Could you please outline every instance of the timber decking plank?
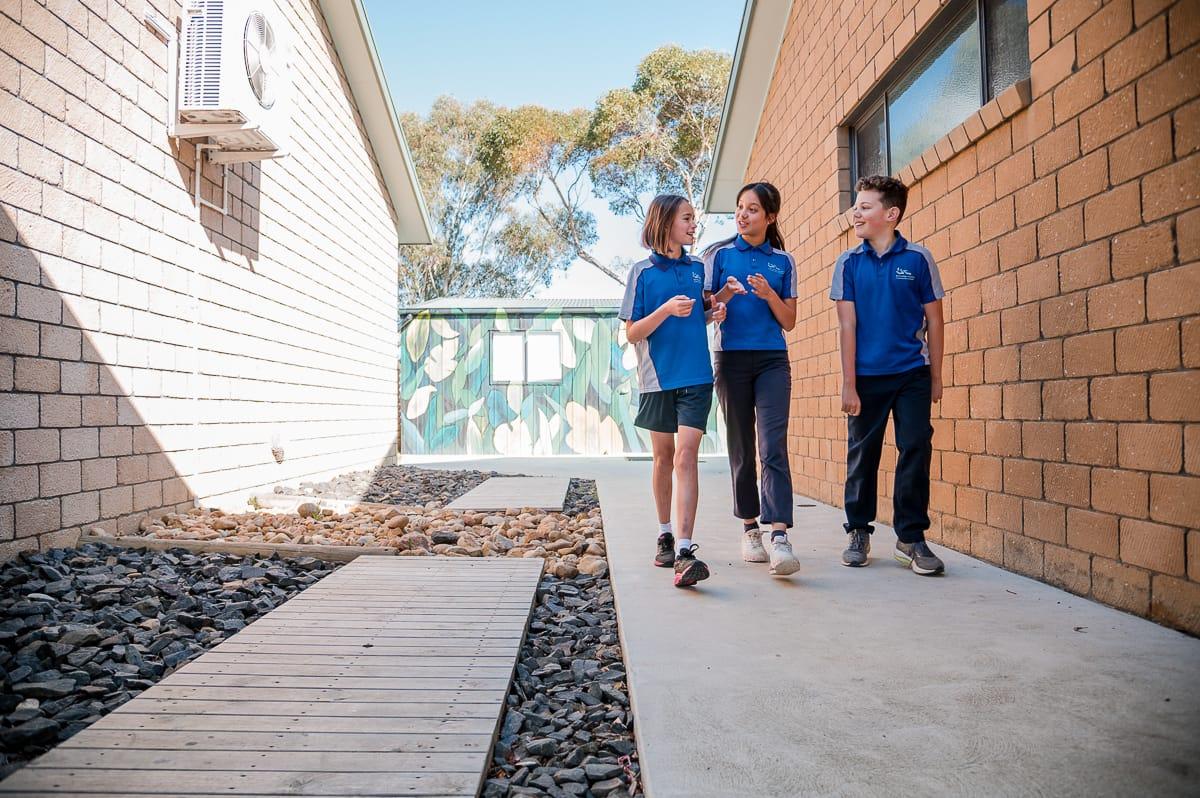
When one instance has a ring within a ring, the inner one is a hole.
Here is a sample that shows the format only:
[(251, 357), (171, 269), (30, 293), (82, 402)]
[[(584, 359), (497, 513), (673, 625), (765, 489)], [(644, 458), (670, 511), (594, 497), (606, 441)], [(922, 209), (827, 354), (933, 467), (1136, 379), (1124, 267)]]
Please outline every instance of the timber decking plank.
[(268, 772), (360, 772), (469, 773), (478, 771), (478, 755), (474, 753), (412, 752), (300, 751), (262, 750), (241, 751), (167, 750), (64, 748), (59, 747), (43, 755), (31, 767), (41, 769), (105, 768), (131, 770), (174, 770)]
[[(475, 716), (435, 717), (420, 715), (410, 717), (357, 715), (297, 715), (277, 712), (246, 715), (190, 714), (142, 714), (114, 712), (93, 724), (87, 731), (95, 729), (118, 731), (176, 731), (231, 732), (255, 731), (279, 733), (306, 732), (321, 734), (338, 734), (356, 732), (368, 732), (378, 734), (484, 734), (490, 736), (496, 724), (496, 714)], [(74, 736), (71, 741), (83, 739), (82, 734)]]
[(435, 734), (404, 732), (376, 733), (358, 732), (326, 733), (313, 732), (201, 731), (176, 730), (132, 731), (97, 729), (93, 728), (88, 735), (77, 735), (60, 744), (56, 750), (73, 748), (127, 749), (131, 750), (256, 751), (276, 750), (285, 751), (335, 751), (416, 753), (429, 751), (442, 753), (487, 752), (491, 745), (490, 735), (458, 733)]
[[(139, 714), (180, 714), (203, 715), (323, 716), (334, 717), (364, 716), (368, 717), (493, 718), (498, 717), (498, 709), (489, 703), (410, 701), (348, 701), (340, 702), (304, 700), (289, 700), (285, 698), (241, 700), (235, 703), (217, 698), (201, 699), (192, 697), (158, 698), (149, 697), (133, 711)], [(129, 702), (106, 717), (112, 717), (128, 709)]]
[(39, 791), (54, 794), (162, 795), (167, 792), (183, 795), (187, 785), (196, 785), (196, 790), (231, 795), (247, 792), (287, 796), (394, 796), (475, 795), (479, 776), (473, 773), (421, 773), (399, 772), (349, 773), (313, 773), (163, 770), (139, 771), (93, 768), (77, 769), (26, 767), (0, 783), (0, 794), (30, 795)]

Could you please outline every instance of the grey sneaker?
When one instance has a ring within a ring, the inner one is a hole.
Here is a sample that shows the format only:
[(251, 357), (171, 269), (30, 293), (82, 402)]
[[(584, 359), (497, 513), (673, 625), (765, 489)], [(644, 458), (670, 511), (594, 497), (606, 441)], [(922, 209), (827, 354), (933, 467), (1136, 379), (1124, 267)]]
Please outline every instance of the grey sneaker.
[(762, 532), (757, 529), (750, 531), (744, 531), (742, 539), (742, 555), (744, 561), (754, 563), (763, 563), (768, 562), (769, 558), (766, 550), (763, 545), (762, 538)]
[(898, 542), (894, 556), (895, 560), (906, 567), (910, 567), (913, 572), (920, 575), (936, 575), (944, 573), (944, 562), (934, 554), (925, 541), (920, 541), (915, 543), (904, 543)]
[(786, 576), (794, 573), (799, 570), (800, 564), (793, 552), (790, 542), (785, 538), (775, 538), (769, 545), (770, 551), (769, 556), (770, 566), (769, 573), (778, 576)]
[(842, 554), (842, 564), (851, 567), (862, 567), (869, 564), (870, 541), (871, 533), (865, 529), (848, 530), (849, 544)]

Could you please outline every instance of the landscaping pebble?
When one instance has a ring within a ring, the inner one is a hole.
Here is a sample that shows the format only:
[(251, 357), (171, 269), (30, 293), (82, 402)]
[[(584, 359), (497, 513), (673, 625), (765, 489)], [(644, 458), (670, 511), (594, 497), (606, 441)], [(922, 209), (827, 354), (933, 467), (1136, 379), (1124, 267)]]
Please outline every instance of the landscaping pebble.
[[(141, 535), (155, 539), (378, 547), (389, 548), (404, 556), (485, 556), (540, 557), (547, 559), (547, 572), (568, 580), (578, 574), (604, 576), (607, 572), (602, 524), (594, 480), (573, 480), (568, 495), (569, 512), (548, 512), (527, 508), (488, 513), (445, 509), (434, 501), (404, 505), (358, 504), (340, 512), (311, 503), (300, 504), (296, 512), (275, 512), (261, 508), (242, 513), (228, 513), (215, 509), (196, 508), (183, 513), (173, 512), (141, 519)], [(100, 537), (111, 534), (99, 526), (87, 530)], [(468, 475), (481, 472), (437, 472)]]
[(21, 555), (0, 568), (0, 777), (118, 707), (182, 665), (331, 572), (336, 566), (311, 558), (284, 560), (213, 554), (196, 554), (178, 549), (157, 553), (90, 543), (77, 548)]

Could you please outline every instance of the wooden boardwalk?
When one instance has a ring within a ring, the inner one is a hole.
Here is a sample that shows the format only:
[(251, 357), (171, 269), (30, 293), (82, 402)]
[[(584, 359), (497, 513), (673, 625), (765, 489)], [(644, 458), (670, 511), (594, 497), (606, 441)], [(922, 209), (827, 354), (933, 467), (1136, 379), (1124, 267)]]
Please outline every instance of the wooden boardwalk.
[(360, 557), (266, 615), (0, 783), (0, 795), (247, 796), (475, 796), (480, 788), (544, 562), (540, 559)]
[(511, 508), (532, 508), (551, 511), (563, 511), (571, 479), (564, 477), (492, 477), (447, 505), (448, 509), (464, 511), (496, 511)]

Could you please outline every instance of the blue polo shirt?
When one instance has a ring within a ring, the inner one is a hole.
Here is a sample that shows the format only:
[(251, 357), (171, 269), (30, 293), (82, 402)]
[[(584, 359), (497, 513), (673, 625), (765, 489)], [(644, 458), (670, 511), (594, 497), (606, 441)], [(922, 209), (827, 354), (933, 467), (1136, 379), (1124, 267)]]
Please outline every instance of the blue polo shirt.
[(841, 255), (835, 264), (830, 299), (854, 302), (856, 314), (856, 373), (864, 376), (897, 374), (929, 364), (924, 305), (942, 298), (944, 293), (937, 266), (929, 250), (906, 240), (897, 233), (894, 245), (880, 258), (867, 241)]
[(639, 321), (652, 313), (671, 298), (682, 294), (696, 300), (688, 317), (668, 316), (659, 327), (645, 339), (635, 343), (638, 366), (639, 390), (644, 393), (713, 383), (713, 372), (708, 347), (703, 297), (704, 266), (702, 261), (685, 253), (678, 259), (671, 259), (656, 253), (632, 266), (627, 279), (625, 296), (618, 317), (626, 321)]
[(715, 293), (721, 289), (730, 275), (736, 277), (747, 290), (746, 294), (733, 296), (726, 304), (726, 318), (718, 325), (714, 339), (714, 351), (751, 350), (786, 350), (787, 346), (782, 329), (766, 301), (753, 294), (748, 278), (753, 274), (761, 274), (780, 297), (786, 299), (797, 297), (794, 260), (786, 251), (775, 249), (766, 241), (756, 247), (737, 234), (734, 239), (705, 253), (706, 290)]

